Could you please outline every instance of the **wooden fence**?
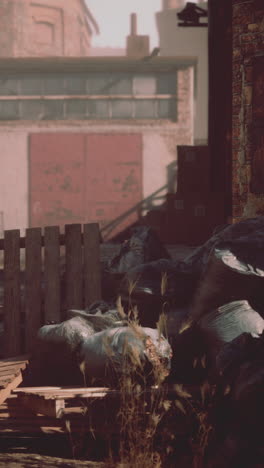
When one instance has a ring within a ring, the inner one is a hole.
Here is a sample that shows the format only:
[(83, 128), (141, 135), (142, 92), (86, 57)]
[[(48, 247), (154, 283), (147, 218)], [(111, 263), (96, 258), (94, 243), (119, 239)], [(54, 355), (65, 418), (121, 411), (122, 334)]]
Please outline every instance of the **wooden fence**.
[[(52, 321), (58, 322), (65, 318), (65, 310), (72, 308), (83, 308), (101, 298), (100, 255), (100, 236), (98, 223), (92, 224), (73, 224), (65, 226), (65, 234), (61, 234), (58, 226), (45, 227), (43, 233), (41, 228), (27, 228), (25, 237), (20, 237), (20, 230), (8, 230), (4, 232), (4, 239), (0, 239), (0, 250), (4, 250), (3, 279), (3, 320), (4, 328), (2, 357), (9, 357), (31, 352), (38, 328), (45, 323)], [(21, 268), (21, 249), (24, 249), (25, 267)]]

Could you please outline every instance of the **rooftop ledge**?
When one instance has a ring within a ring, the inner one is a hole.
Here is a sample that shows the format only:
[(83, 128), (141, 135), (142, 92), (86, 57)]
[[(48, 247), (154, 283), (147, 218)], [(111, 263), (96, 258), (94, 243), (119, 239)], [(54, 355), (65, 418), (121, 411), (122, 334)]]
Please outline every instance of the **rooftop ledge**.
[(128, 71), (145, 72), (158, 71), (169, 72), (175, 69), (195, 65), (197, 61), (196, 57), (179, 56), (165, 57), (155, 57), (150, 59), (141, 57), (136, 58), (124, 57), (93, 57), (89, 57), (40, 57), (29, 58), (25, 57), (21, 58), (0, 58), (0, 73), (21, 72), (61, 72), (70, 71), (74, 72), (87, 71), (95, 72), (104, 71), (108, 72), (117, 71), (130, 72)]

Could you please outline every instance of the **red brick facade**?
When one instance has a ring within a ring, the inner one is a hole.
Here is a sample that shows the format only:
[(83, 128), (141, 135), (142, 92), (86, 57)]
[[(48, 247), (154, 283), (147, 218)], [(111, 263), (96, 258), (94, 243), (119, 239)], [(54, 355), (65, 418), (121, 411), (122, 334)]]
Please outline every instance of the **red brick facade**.
[(233, 208), (232, 217), (235, 222), (245, 218), (264, 214), (264, 142), (263, 138), (264, 132), (264, 26), (264, 0), (233, 0), (233, 103), (232, 144), (232, 200)]

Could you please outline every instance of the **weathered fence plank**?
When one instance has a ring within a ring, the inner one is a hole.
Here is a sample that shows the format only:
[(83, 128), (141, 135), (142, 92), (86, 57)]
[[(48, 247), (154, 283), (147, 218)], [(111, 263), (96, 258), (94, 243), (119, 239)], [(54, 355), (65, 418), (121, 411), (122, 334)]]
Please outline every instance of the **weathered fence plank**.
[(37, 331), (42, 323), (41, 317), (42, 289), (42, 270), (41, 247), (41, 228), (30, 228), (26, 230), (26, 238), (25, 242), (26, 250), (25, 289), (25, 352), (32, 351)]
[(101, 274), (100, 261), (97, 260), (100, 259), (100, 236), (99, 225), (96, 223), (92, 223), (90, 224), (85, 224), (84, 227), (84, 291), (85, 308), (93, 302), (101, 299)]
[(20, 276), (20, 230), (8, 230), (4, 232), (4, 247), (5, 251), (4, 256), (4, 346), (3, 352), (6, 357), (11, 357), (20, 354), (21, 350), (21, 299)]
[(58, 226), (52, 226), (50, 227), (45, 227), (44, 232), (44, 243), (45, 247), (44, 262), (44, 282), (45, 288), (44, 290), (45, 294), (44, 317), (45, 323), (52, 321), (59, 322), (61, 319), (61, 309), (60, 276), (60, 241), (59, 237), (60, 235)]
[[(5, 333), (4, 337), (3, 352), (5, 357), (15, 356), (25, 352), (32, 352), (37, 332), (43, 321), (60, 321), (66, 318), (62, 316), (63, 309), (76, 308), (82, 308), (101, 298), (100, 255), (100, 234), (98, 224), (84, 224), (84, 233), (81, 224), (65, 225), (65, 234), (60, 234), (58, 226), (46, 227), (42, 237), (41, 228), (34, 228), (26, 229), (26, 238), (20, 238), (20, 230), (5, 231), (4, 238), (0, 244), (0, 249), (4, 249), (4, 303), (3, 316)], [(25, 245), (25, 272), (20, 272), (20, 249)], [(60, 246), (65, 244), (65, 271), (62, 272), (61, 267)], [(42, 269), (42, 248), (44, 246), (44, 265)], [(22, 274), (24, 278), (22, 285)]]
[(76, 308), (83, 308), (83, 275), (82, 252), (82, 239), (81, 226), (82, 225), (78, 224), (65, 225), (65, 237), (66, 259), (66, 305), (67, 309)]

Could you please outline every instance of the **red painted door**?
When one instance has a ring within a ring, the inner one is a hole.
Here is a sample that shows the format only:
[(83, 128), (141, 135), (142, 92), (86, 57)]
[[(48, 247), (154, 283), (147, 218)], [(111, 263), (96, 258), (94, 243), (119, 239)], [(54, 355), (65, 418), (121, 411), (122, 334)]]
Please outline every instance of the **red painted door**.
[(31, 134), (30, 139), (30, 226), (62, 225), (77, 222), (99, 222), (105, 239), (109, 239), (136, 221), (140, 213), (139, 206), (142, 199), (142, 143), (140, 134), (95, 134), (54, 133), (50, 134)]
[(53, 225), (63, 225), (67, 223), (77, 223), (83, 221), (84, 200), (83, 193), (85, 159), (84, 161), (85, 147), (85, 139), (83, 135), (79, 134), (56, 134), (34, 134), (30, 136), (30, 224), (32, 227)]
[(88, 220), (94, 220), (99, 221), (105, 238), (109, 238), (121, 231), (138, 220), (139, 210), (138, 206), (142, 199), (142, 161), (141, 136), (137, 134), (92, 134), (87, 137), (86, 183), (85, 188), (85, 193), (86, 215)]

